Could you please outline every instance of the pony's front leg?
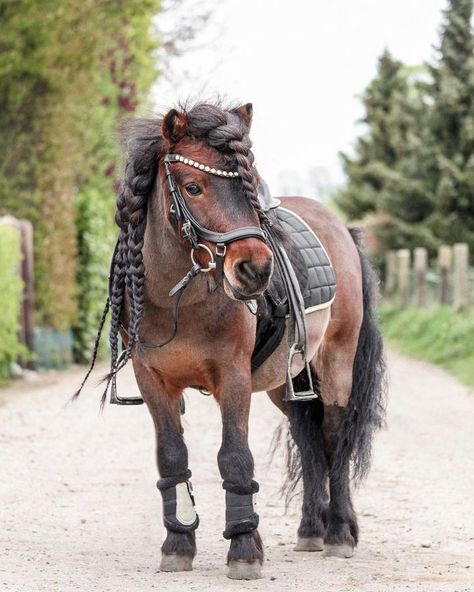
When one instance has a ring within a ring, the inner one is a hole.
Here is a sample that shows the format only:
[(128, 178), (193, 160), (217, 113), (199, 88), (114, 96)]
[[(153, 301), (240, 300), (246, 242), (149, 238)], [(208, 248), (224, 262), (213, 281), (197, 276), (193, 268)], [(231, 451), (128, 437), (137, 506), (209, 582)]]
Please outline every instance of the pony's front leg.
[(250, 371), (248, 374), (227, 369), (228, 373), (216, 394), (221, 409), (223, 425), (222, 444), (218, 454), (218, 463), (226, 495), (226, 521), (224, 537), (231, 540), (227, 560), (229, 577), (233, 579), (257, 579), (261, 577), (261, 566), (263, 562), (263, 551), (262, 542), (257, 529), (259, 518), (254, 509), (254, 495), (258, 490), (258, 483), (253, 480), (254, 462), (248, 444), (248, 426), (251, 392), (251, 384)]
[(195, 530), (200, 522), (194, 508), (194, 502), (190, 482), (191, 472), (188, 467), (188, 453), (183, 438), (180, 411), (180, 397), (176, 394), (172, 396), (163, 393), (161, 382), (153, 370), (135, 363), (135, 374), (140, 390), (153, 418), (155, 427), (157, 448), (157, 462), (160, 475), (157, 485), (162, 497), (163, 505), (163, 521), (168, 533), (161, 549), (162, 553), (160, 569), (167, 572), (188, 571), (192, 570), (192, 563), (196, 553)]

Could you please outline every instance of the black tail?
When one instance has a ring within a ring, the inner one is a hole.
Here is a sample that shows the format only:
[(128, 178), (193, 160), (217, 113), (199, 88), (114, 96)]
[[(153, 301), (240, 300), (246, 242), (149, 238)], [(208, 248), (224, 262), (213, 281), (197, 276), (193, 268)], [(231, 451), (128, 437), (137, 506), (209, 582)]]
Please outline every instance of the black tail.
[[(333, 457), (331, 472), (338, 473), (349, 457), (353, 464), (353, 479), (359, 480), (366, 476), (370, 465), (372, 443), (374, 432), (383, 425), (385, 412), (385, 366), (383, 340), (377, 320), (376, 305), (378, 280), (372, 267), (362, 251), (362, 242), (359, 230), (350, 228), (350, 233), (359, 252), (362, 271), (363, 297), (363, 317), (353, 369), (353, 384), (346, 414), (340, 429), (337, 450)], [(289, 411), (289, 429), (287, 433), (287, 477), (282, 491), (286, 493), (287, 505), (302, 477), (301, 456), (309, 458), (314, 465), (313, 470), (318, 469), (319, 474), (323, 474), (325, 461), (322, 443), (321, 426), (324, 414), (322, 402), (318, 399), (312, 401), (291, 403)], [(281, 428), (274, 441), (274, 448), (282, 438), (283, 434)], [(318, 384), (317, 377), (313, 375), (314, 384)]]
[(363, 299), (363, 317), (353, 369), (353, 381), (347, 416), (341, 429), (340, 448), (336, 457), (342, 461), (348, 454), (353, 460), (353, 477), (357, 480), (365, 477), (370, 466), (372, 444), (374, 432), (383, 425), (385, 416), (386, 370), (382, 332), (379, 327), (376, 309), (378, 292), (378, 280), (374, 270), (363, 252), (361, 233), (359, 229), (349, 228), (350, 234), (359, 251), (362, 273)]
[[(324, 413), (323, 405), (320, 398), (307, 401), (293, 401), (288, 403), (288, 409), (287, 422), (283, 422), (276, 431), (272, 443), (272, 456), (282, 443), (286, 448), (286, 472), (285, 481), (281, 489), (281, 493), (285, 498), (285, 502), (287, 509), (294, 496), (295, 497), (299, 494), (303, 483), (304, 471), (307, 478), (322, 481), (327, 472), (327, 465), (322, 437), (321, 429)], [(302, 371), (294, 380), (294, 386), (300, 390), (307, 390), (309, 385), (306, 373)], [(314, 391), (319, 394), (319, 381), (314, 369), (310, 366)]]

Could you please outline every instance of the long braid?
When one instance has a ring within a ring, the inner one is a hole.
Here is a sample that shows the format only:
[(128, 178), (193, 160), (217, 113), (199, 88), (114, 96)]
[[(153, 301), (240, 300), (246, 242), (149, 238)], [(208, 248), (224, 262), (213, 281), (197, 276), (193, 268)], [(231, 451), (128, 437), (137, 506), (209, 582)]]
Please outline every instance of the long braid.
[[(71, 399), (76, 399), (80, 394), (90, 375), (95, 365), (98, 353), (102, 332), (109, 310), (111, 310), (111, 319), (109, 337), (109, 343), (111, 351), (111, 375), (118, 358), (118, 337), (120, 325), (120, 316), (123, 299), (123, 292), (124, 280), (126, 272), (126, 263), (124, 258), (126, 243), (126, 232), (123, 230), (127, 228), (127, 215), (126, 200), (124, 195), (126, 183), (117, 196), (117, 208), (115, 216), (115, 221), (120, 228), (119, 238), (113, 259), (111, 271), (109, 296), (106, 301), (99, 325), (90, 365), (88, 370), (80, 386)], [(102, 404), (105, 402), (106, 391), (102, 397)], [(110, 379), (107, 375), (107, 390), (110, 383)]]
[(89, 368), (84, 378), (76, 392), (72, 396), (71, 400), (75, 400), (80, 394), (82, 390), (94, 368), (96, 361), (99, 349), (100, 341), (103, 329), (110, 307), (110, 301), (108, 297), (101, 316), (98, 330), (95, 341), (93, 351)]
[(237, 161), (237, 169), (243, 184), (246, 195), (253, 208), (256, 212), (259, 218), (261, 224), (267, 225), (271, 225), (269, 219), (263, 210), (258, 195), (258, 178), (256, 170), (253, 165), (254, 163), (254, 156), (251, 150), (251, 142), (249, 136), (245, 135), (241, 140), (233, 140), (229, 142), (229, 146), (234, 153)]
[[(115, 379), (117, 372), (130, 360), (132, 349), (138, 341), (139, 330), (144, 304), (144, 287), (145, 269), (142, 254), (146, 224), (147, 202), (157, 173), (157, 138), (147, 142), (145, 147), (141, 146), (140, 155), (136, 158), (130, 158), (127, 164), (123, 190), (117, 201), (116, 221), (121, 229), (117, 250), (112, 287), (114, 298), (112, 305), (112, 317), (110, 337), (111, 355), (111, 371), (105, 378), (106, 385), (102, 398), (104, 403), (110, 384), (116, 390)], [(126, 290), (129, 302), (128, 343), (119, 365), (118, 339), (121, 315)]]
[(207, 135), (207, 139), (210, 145), (220, 150), (231, 152), (237, 161), (237, 169), (242, 180), (245, 193), (247, 198), (259, 217), (261, 224), (268, 225), (272, 225), (262, 208), (258, 196), (258, 175), (254, 165), (254, 156), (251, 150), (252, 144), (249, 136), (248, 129), (240, 118), (234, 112), (228, 111), (224, 111), (221, 124), (208, 131)]

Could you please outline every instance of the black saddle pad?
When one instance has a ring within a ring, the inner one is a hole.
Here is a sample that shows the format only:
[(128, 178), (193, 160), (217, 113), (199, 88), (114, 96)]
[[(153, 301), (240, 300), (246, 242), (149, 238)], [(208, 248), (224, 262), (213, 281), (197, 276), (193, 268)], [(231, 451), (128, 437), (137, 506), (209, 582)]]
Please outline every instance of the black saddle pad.
[[(328, 256), (318, 237), (300, 216), (284, 207), (280, 206), (270, 211), (275, 223), (280, 224), (288, 238), (282, 242), (298, 279), (305, 306), (307, 313), (330, 306), (334, 299), (336, 287), (334, 272)], [(268, 288), (259, 302), (257, 314), (257, 330), (255, 347), (252, 356), (252, 370), (257, 369), (277, 348), (285, 332), (286, 318), (289, 312), (288, 299), (284, 283), (278, 269), (275, 269)]]

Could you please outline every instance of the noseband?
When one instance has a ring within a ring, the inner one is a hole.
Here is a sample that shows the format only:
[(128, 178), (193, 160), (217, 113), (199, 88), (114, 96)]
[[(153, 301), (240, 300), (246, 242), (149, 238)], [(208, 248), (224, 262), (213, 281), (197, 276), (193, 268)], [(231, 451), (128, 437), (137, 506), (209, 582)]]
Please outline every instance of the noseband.
[[(191, 257), (194, 269), (196, 265), (193, 254), (195, 249), (204, 248), (212, 259), (206, 269), (201, 268), (200, 272), (216, 269), (218, 283), (222, 284), (224, 277), (224, 260), (228, 243), (249, 238), (256, 238), (267, 243), (267, 233), (257, 226), (245, 226), (223, 233), (212, 231), (201, 225), (191, 212), (171, 172), (170, 164), (179, 162), (210, 174), (226, 178), (235, 178), (239, 176), (239, 172), (220, 170), (194, 161), (178, 154), (166, 154), (163, 161), (172, 204), (170, 209), (175, 229), (178, 235), (181, 223), (181, 234), (191, 247)], [(216, 245), (215, 253), (201, 243), (203, 239)]]

